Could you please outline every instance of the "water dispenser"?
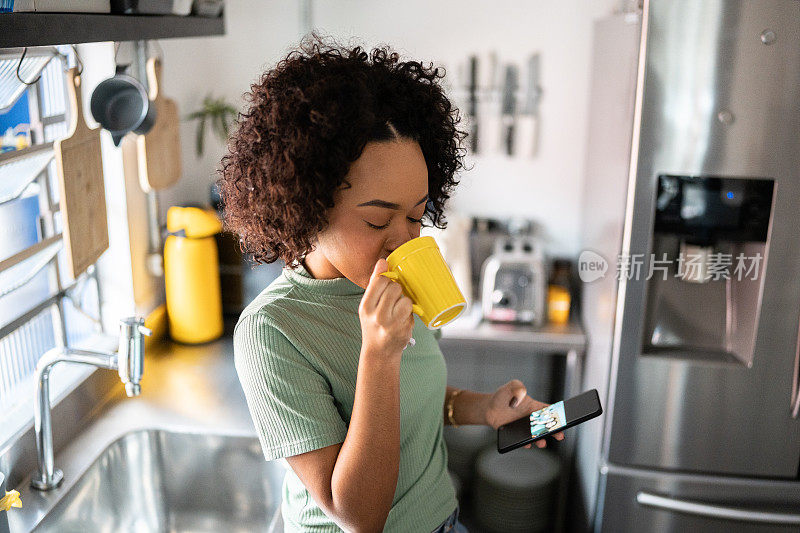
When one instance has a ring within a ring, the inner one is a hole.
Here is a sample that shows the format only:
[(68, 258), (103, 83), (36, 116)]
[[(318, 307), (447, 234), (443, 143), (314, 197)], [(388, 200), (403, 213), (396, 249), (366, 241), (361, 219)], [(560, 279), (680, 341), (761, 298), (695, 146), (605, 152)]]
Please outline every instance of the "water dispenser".
[(647, 273), (647, 290), (642, 354), (730, 362), (751, 366), (769, 245), (769, 234), (773, 202), (774, 180), (731, 177), (659, 175), (657, 186), (651, 251)]

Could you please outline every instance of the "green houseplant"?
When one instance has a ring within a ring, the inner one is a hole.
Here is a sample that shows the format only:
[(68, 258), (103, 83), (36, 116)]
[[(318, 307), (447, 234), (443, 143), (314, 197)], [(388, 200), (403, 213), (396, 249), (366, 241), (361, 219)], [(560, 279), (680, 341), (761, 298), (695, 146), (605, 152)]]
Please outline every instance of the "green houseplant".
[(204, 98), (200, 109), (191, 113), (186, 116), (186, 120), (199, 120), (196, 138), (196, 152), (198, 156), (202, 155), (204, 148), (204, 141), (206, 125), (209, 124), (213, 133), (224, 143), (227, 139), (230, 126), (236, 118), (238, 114), (237, 109), (227, 102), (224, 97), (214, 98), (210, 93)]

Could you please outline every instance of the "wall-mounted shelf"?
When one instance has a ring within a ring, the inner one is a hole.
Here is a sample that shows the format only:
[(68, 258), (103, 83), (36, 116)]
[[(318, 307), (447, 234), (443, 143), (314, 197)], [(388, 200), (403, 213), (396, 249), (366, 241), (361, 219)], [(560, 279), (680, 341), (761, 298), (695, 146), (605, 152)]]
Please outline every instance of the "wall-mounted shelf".
[(194, 16), (160, 15), (122, 15), (83, 13), (33, 13), (22, 12), (0, 14), (0, 48), (23, 47), (107, 41), (126, 41), (221, 35), (225, 34), (224, 16), (213, 18)]

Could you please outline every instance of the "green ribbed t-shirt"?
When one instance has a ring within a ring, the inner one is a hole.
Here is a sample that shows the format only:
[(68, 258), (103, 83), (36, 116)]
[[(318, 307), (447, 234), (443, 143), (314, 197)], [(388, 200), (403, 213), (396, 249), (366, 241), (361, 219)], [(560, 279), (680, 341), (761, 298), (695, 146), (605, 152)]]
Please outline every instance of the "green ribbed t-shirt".
[[(286, 532), (341, 532), (341, 528), (325, 514), (283, 458), (345, 441), (353, 407), (361, 342), (361, 330), (358, 307), (365, 290), (346, 278), (316, 279), (300, 264), (294, 271), (288, 267), (243, 310), (234, 330), (235, 365), (266, 460), (281, 459), (288, 468), (282, 489), (282, 512)], [(399, 475), (391, 509), (384, 532), (430, 532), (440, 525), (457, 507), (456, 493), (447, 470), (447, 451), (443, 437), (443, 406), (446, 384), (446, 365), (437, 341), (442, 332), (429, 330), (416, 314), (412, 335), (417, 344), (404, 349), (400, 370), (400, 450)]]

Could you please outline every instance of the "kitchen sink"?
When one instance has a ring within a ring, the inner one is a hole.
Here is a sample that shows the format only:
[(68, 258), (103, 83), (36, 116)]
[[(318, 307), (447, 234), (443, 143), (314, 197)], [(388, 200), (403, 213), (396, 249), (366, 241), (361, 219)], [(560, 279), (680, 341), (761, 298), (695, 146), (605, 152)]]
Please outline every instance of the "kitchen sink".
[(264, 460), (257, 437), (186, 433), (155, 429), (141, 429), (126, 433), (106, 447), (99, 456), (41, 521), (34, 531), (82, 532), (199, 532), (203, 531), (250, 532), (257, 531), (282, 532), (280, 509), (282, 483), (286, 470), (280, 462)]

